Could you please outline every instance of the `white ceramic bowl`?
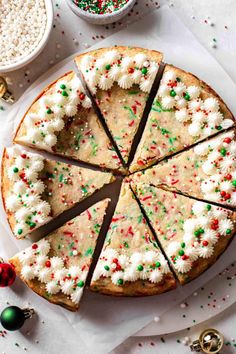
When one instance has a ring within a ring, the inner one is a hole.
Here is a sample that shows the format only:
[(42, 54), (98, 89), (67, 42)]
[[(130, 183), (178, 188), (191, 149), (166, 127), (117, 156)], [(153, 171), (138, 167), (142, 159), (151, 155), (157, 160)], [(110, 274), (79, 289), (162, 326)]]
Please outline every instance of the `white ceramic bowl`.
[(21, 58), (15, 62), (11, 64), (0, 66), (0, 73), (4, 73), (16, 70), (24, 66), (25, 66), (35, 59), (41, 52), (44, 48), (48, 41), (51, 31), (53, 23), (53, 8), (52, 1), (50, 0), (45, 0), (46, 11), (47, 15), (47, 22), (46, 26), (45, 31), (41, 40), (38, 44), (38, 46), (28, 55)]
[(113, 23), (120, 20), (122, 18), (126, 15), (127, 15), (134, 5), (136, 1), (137, 0), (130, 0), (120, 9), (112, 13), (104, 14), (92, 14), (87, 11), (82, 10), (77, 6), (76, 6), (72, 0), (67, 0), (67, 3), (70, 8), (76, 15), (89, 22), (93, 24), (102, 25)]

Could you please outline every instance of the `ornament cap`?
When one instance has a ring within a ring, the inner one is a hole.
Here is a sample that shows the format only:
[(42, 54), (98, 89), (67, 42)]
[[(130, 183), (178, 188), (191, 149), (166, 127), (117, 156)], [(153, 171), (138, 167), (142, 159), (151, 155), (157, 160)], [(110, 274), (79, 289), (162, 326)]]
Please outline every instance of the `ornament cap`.
[(217, 354), (221, 350), (223, 346), (224, 338), (222, 334), (218, 331), (215, 329), (209, 328), (211, 329), (205, 329), (200, 335), (198, 340), (193, 341), (193, 342), (190, 346), (191, 351), (199, 352), (202, 351), (203, 353), (210, 354)]
[(15, 100), (11, 92), (8, 91), (8, 88), (6, 80), (2, 77), (0, 77), (0, 99), (2, 99), (9, 103), (13, 103)]
[(25, 320), (31, 318), (33, 318), (31, 317), (35, 314), (35, 310), (31, 308), (24, 308), (26, 309), (22, 309), (24, 316)]

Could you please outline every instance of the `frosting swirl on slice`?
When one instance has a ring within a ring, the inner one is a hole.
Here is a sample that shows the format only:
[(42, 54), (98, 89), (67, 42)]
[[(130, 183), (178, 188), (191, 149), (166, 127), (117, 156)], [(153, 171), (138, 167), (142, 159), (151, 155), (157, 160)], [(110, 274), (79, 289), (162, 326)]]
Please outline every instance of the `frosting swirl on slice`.
[(226, 203), (233, 206), (236, 206), (236, 149), (235, 134), (233, 130), (224, 134), (216, 138), (198, 145), (194, 148), (194, 152), (198, 155), (204, 157), (205, 161), (201, 167), (206, 176), (201, 183), (201, 190), (205, 199)]
[(223, 237), (230, 237), (233, 231), (234, 227), (233, 223), (230, 219), (230, 212), (224, 209), (201, 202), (195, 202), (192, 207), (193, 217), (185, 220), (183, 225), (184, 233), (182, 238), (183, 242), (174, 241), (170, 242), (167, 248), (167, 254), (172, 262), (175, 269), (181, 273), (188, 273), (192, 268), (193, 262), (200, 258), (209, 258), (213, 255), (215, 244)]
[(57, 132), (61, 131), (64, 127), (65, 123), (63, 117), (72, 117), (76, 115), (80, 106), (86, 109), (91, 108), (91, 101), (87, 95), (86, 95), (81, 82), (79, 78), (74, 74), (71, 79), (61, 79), (56, 83), (55, 88), (52, 88), (53, 92), (41, 97), (38, 101), (39, 107), (36, 114), (29, 112), (26, 116), (24, 122), (27, 128), (26, 135), (24, 139), (28, 141), (33, 145), (37, 144), (37, 147), (51, 149), (57, 142)]
[(169, 273), (169, 269), (168, 264), (163, 255), (158, 251), (136, 252), (131, 255), (132, 256), (127, 256), (112, 248), (108, 248), (107, 250), (104, 250), (100, 256), (98, 263), (93, 276), (93, 281), (97, 280), (101, 277), (110, 277), (112, 282), (116, 285), (122, 285), (126, 282), (133, 282), (139, 279), (148, 280), (153, 283), (159, 283), (163, 279), (163, 275)]
[(233, 121), (229, 119), (224, 119), (224, 117), (220, 110), (219, 101), (213, 97), (209, 97), (204, 100), (201, 99), (201, 88), (196, 86), (186, 86), (176, 74), (174, 70), (169, 70), (164, 73), (158, 92), (158, 96), (161, 104), (164, 110), (169, 110), (174, 112), (176, 120), (180, 122), (189, 122), (188, 130), (189, 134), (194, 137), (204, 137), (212, 134), (220, 130), (228, 128), (233, 125)]
[(42, 193), (45, 187), (42, 181), (38, 178), (38, 174), (44, 167), (44, 161), (43, 157), (28, 152), (17, 147), (13, 147), (8, 149), (7, 150), (7, 154), (10, 161), (10, 166), (7, 172), (9, 180), (12, 182), (13, 186), (12, 190), (8, 192), (8, 195), (6, 199), (6, 208), (15, 215), (16, 223), (14, 233), (19, 238), (25, 236), (28, 232), (33, 230), (46, 222), (50, 219), (50, 211), (51, 209), (50, 204), (42, 199)]
[(149, 93), (157, 73), (159, 67), (157, 62), (149, 60), (148, 56), (142, 52), (132, 57), (124, 55), (117, 50), (110, 50), (98, 59), (96, 57), (89, 54), (83, 56), (80, 68), (92, 93), (96, 93), (97, 88), (104, 90), (109, 90), (116, 82), (122, 89), (129, 89), (133, 84), (138, 84), (141, 91)]
[(45, 288), (48, 294), (53, 295), (61, 292), (69, 296), (71, 300), (74, 304), (78, 304), (82, 295), (88, 271), (86, 267), (83, 270), (76, 266), (66, 268), (63, 258), (55, 256), (49, 257), (51, 246), (49, 240), (43, 239), (18, 254), (18, 258), (22, 266), (21, 273), (22, 278), (26, 281), (29, 281), (33, 279), (37, 279), (41, 282), (45, 284)]

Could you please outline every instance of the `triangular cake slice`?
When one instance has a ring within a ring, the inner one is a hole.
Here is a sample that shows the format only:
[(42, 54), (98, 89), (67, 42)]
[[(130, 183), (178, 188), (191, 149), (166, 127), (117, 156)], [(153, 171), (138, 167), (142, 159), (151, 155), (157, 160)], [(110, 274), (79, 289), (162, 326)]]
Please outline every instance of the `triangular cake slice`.
[(10, 262), (15, 268), (17, 274), (34, 292), (43, 297), (52, 303), (62, 306), (72, 311), (76, 311), (79, 307), (81, 296), (82, 296), (86, 280), (92, 260), (93, 254), (107, 208), (109, 199), (106, 199), (94, 205), (78, 216), (68, 222), (38, 242), (11, 258)]
[(116, 46), (116, 47), (104, 48), (92, 51), (78, 56), (75, 60), (78, 67), (91, 93), (93, 94), (97, 104), (105, 120), (106, 124), (116, 143), (125, 163), (127, 163), (131, 149), (132, 143), (142, 117), (146, 104), (147, 99), (157, 73), (162, 58), (162, 54), (156, 51), (141, 48)]
[(193, 75), (173, 66), (167, 65), (164, 71), (164, 74), (150, 113), (148, 118), (147, 123), (133, 161), (130, 167), (130, 171), (133, 172), (143, 169), (162, 159), (212, 135), (232, 126), (234, 122), (233, 116), (221, 98), (205, 83)]
[(94, 291), (106, 294), (121, 296), (139, 296), (159, 294), (165, 292), (174, 288), (176, 284), (175, 280), (170, 270), (167, 262), (161, 252), (150, 229), (146, 223), (138, 204), (128, 184), (124, 182), (121, 191), (118, 203), (109, 228), (104, 245), (94, 272), (90, 288)]
[(74, 72), (69, 72), (50, 85), (40, 95), (33, 103), (26, 113), (17, 129), (14, 140), (17, 143), (53, 153), (80, 161), (103, 167), (109, 169), (117, 170), (123, 166), (95, 113), (92, 107), (91, 101), (85, 93), (80, 80)]
[(155, 231), (157, 238), (170, 262), (181, 284), (185, 284), (198, 276), (213, 264), (225, 249), (234, 235), (236, 230), (236, 214), (231, 211), (186, 197), (151, 186), (143, 184), (137, 184), (135, 188), (135, 192), (139, 200)]
[(212, 201), (227, 206), (236, 207), (236, 149), (235, 132), (231, 130), (199, 144), (189, 150), (185, 151), (166, 161), (141, 172), (137, 172), (133, 177), (134, 180), (149, 184), (156, 186), (162, 186), (163, 188), (208, 201)]
[(112, 182), (114, 178), (111, 173), (96, 171), (43, 158), (41, 155), (30, 153), (22, 149), (18, 145), (13, 147), (5, 149), (2, 161), (2, 197), (9, 224), (14, 234), (18, 238), (22, 238), (28, 234), (57, 216), (66, 210), (70, 209), (77, 203), (85, 199), (106, 184)]

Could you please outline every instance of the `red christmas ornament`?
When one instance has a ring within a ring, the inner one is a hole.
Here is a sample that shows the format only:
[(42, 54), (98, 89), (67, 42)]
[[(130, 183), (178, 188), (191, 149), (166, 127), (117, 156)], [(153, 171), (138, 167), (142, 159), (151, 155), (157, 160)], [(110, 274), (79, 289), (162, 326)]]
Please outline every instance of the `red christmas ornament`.
[(5, 287), (10, 286), (14, 283), (16, 276), (16, 274), (13, 268), (10, 264), (6, 263), (0, 258), (0, 287)]

